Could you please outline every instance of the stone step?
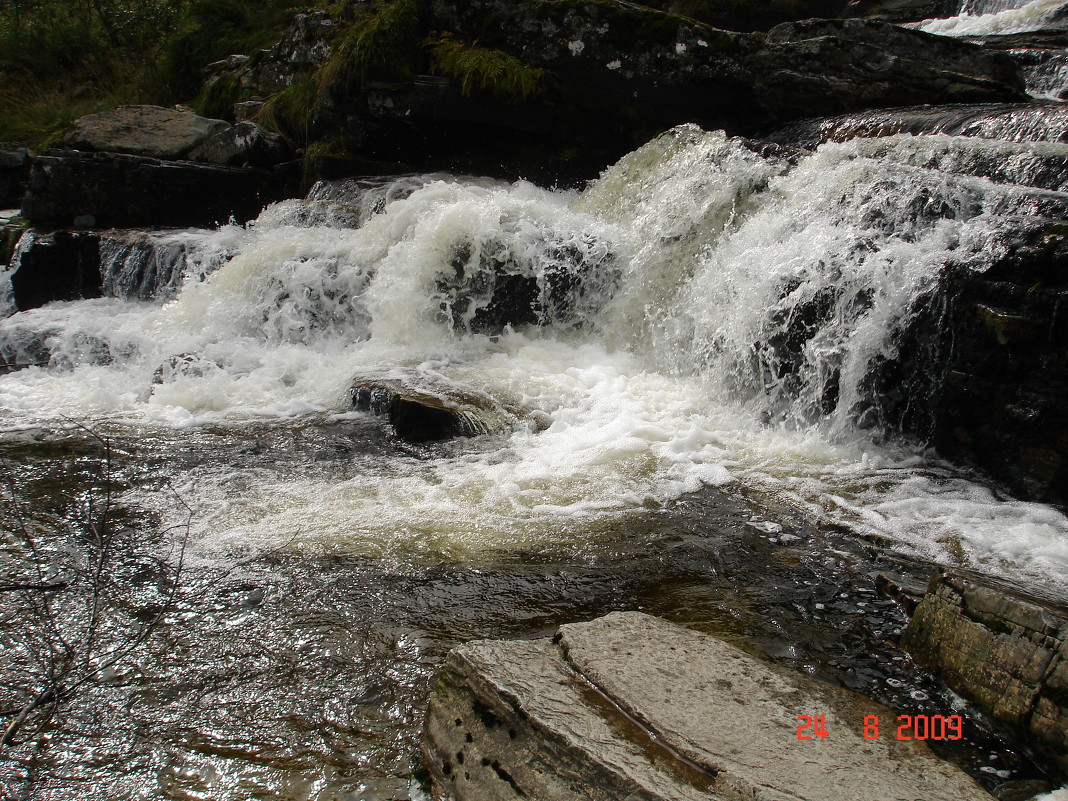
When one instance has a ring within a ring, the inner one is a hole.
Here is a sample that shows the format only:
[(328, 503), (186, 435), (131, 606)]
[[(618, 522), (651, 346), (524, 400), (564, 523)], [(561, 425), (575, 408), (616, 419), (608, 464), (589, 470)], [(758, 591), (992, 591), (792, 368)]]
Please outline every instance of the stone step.
[[(454, 650), (442, 668), (430, 703), (423, 742), (424, 760), (440, 798), (491, 801), (520, 798), (552, 801), (628, 799), (771, 801), (987, 801), (991, 797), (965, 773), (935, 757), (922, 741), (897, 741), (894, 712), (859, 695), (765, 663), (717, 639), (641, 613), (615, 613), (588, 623), (563, 625), (552, 640), (469, 643)], [(801, 715), (821, 716), (827, 735), (821, 739), (812, 728), (799, 730)], [(865, 739), (866, 716), (877, 715), (882, 723), (879, 739)]]

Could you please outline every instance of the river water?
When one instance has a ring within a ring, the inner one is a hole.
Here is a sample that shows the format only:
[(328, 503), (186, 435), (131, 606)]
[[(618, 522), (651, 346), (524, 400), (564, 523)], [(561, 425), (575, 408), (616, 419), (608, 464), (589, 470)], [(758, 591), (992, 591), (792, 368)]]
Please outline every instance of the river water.
[[(960, 567), (1014, 583), (1057, 601), (1068, 598), (1068, 519), (1054, 507), (1017, 501), (897, 433), (870, 387), (873, 368), (896, 353), (899, 335), (930, 298), (947, 261), (981, 271), (1003, 254), (1006, 231), (1063, 217), (1068, 198), (1047, 167), (1068, 157), (1062, 131), (1041, 143), (1010, 136), (901, 135), (827, 143), (796, 159), (760, 154), (743, 142), (683, 125), (627, 156), (582, 193), (439, 174), (322, 186), (308, 197), (268, 207), (254, 223), (215, 230), (117, 234), (102, 247), (109, 296), (10, 314), (0, 325), (3, 361), (30, 365), (0, 376), (1, 446), (6, 487), (5, 559), (47, 581), (72, 581), (49, 608), (26, 608), (52, 632), (52, 646), (6, 630), (15, 670), (3, 704), (15, 708), (32, 696), (48, 649), (70, 644), (88, 678), (48, 717), (35, 715), (9, 751), (7, 791), (20, 798), (407, 799), (421, 716), (434, 670), (451, 646), (470, 638), (543, 636), (560, 623), (620, 609), (642, 609), (709, 630), (775, 660), (860, 690), (905, 711), (963, 713), (970, 737), (950, 756), (989, 783), (1035, 775), (1034, 767), (959, 700), (918, 673), (891, 644), (906, 619), (875, 591), (878, 571), (921, 585), (937, 564)], [(509, 432), (421, 446), (396, 440), (382, 421), (351, 409), (348, 387), (362, 375), (486, 395), (515, 411)], [(93, 597), (85, 579), (103, 528), (113, 532), (106, 570), (126, 580)], [(537, 288), (517, 306), (512, 297), (519, 285)]]

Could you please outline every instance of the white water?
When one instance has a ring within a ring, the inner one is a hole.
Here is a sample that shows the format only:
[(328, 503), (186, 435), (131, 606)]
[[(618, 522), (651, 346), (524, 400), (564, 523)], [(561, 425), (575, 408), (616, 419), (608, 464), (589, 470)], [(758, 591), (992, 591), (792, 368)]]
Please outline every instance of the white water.
[[(948, 137), (898, 137), (825, 146), (795, 167), (760, 157), (722, 136), (682, 127), (629, 156), (582, 196), (487, 182), (434, 181), (391, 203), (356, 230), (313, 224), (292, 203), (268, 210), (248, 230), (228, 226), (213, 236), (236, 256), (165, 304), (104, 299), (51, 305), (0, 322), (0, 342), (41, 342), (52, 364), (0, 376), (0, 405), (9, 431), (67, 418), (144, 430), (218, 424), (239, 429), (250, 421), (349, 417), (346, 392), (354, 374), (404, 369), (486, 392), (539, 414), (547, 428), (524, 424), (510, 435), (464, 443), (435, 458), (354, 458), (342, 477), (284, 480), (263, 471), (225, 465), (171, 477), (193, 509), (199, 548), (238, 550), (286, 545), (386, 556), (418, 552), (457, 558), (474, 551), (583, 540), (703, 485), (739, 485), (788, 503), (817, 519), (890, 539), (904, 550), (1066, 592), (1068, 520), (1047, 506), (1002, 500), (905, 445), (876, 445), (878, 414), (862, 387), (872, 359), (894, 353), (894, 337), (949, 257), (981, 267), (997, 254), (998, 233), (1047, 199), (1063, 202), (1065, 196), (961, 173), (971, 148), (992, 146)], [(464, 330), (491, 301), (493, 269), (539, 281), (541, 326), (487, 336)], [(550, 291), (562, 274), (584, 290), (562, 306)], [(804, 316), (811, 330), (797, 347), (785, 345), (782, 334)]]
[(1023, 4), (993, 2), (965, 8), (955, 17), (929, 19), (911, 26), (930, 33), (954, 36), (983, 36), (1019, 33), (1040, 30), (1049, 26), (1065, 6), (1065, 0), (1031, 0)]

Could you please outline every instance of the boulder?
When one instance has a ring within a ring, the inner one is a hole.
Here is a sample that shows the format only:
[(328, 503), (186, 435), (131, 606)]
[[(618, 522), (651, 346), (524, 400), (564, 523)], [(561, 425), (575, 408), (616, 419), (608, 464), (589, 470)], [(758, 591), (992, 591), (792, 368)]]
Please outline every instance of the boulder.
[(447, 382), (441, 379), (417, 375), (398, 376), (394, 373), (389, 375), (367, 375), (356, 378), (349, 391), (352, 407), (387, 419), (399, 438), (414, 442), (507, 433), (515, 429), (529, 414), (514, 404), (505, 405), (483, 392)]
[(25, 187), (25, 183), (29, 176), (32, 152), (26, 148), (0, 143), (0, 210), (4, 209), (17, 208), (20, 204)]
[(951, 573), (936, 574), (903, 635), (902, 644), (918, 663), (936, 672), (952, 689), (973, 701), (997, 723), (1030, 744), (1039, 759), (1043, 759), (1053, 774), (1068, 775), (1068, 608), (1027, 595), (1019, 591)]
[[(895, 712), (853, 693), (765, 663), (719, 640), (640, 613), (615, 613), (588, 623), (563, 625), (552, 640), (469, 643), (452, 651), (439, 672), (427, 714), (422, 745), (423, 760), (437, 791), (458, 801), (501, 801), (520, 798), (549, 801), (638, 799), (674, 801), (761, 799), (768, 801), (899, 801), (905, 799), (980, 801), (991, 797), (963, 772), (937, 759), (921, 740), (899, 741), (892, 736)], [(884, 723), (879, 737), (867, 740), (864, 726), (874, 714)], [(827, 734), (820, 736), (798, 716), (818, 716)]]
[(229, 126), (225, 121), (209, 119), (191, 113), (150, 105), (129, 105), (118, 107), (77, 119), (63, 139), (64, 145), (72, 149), (121, 153), (171, 160), (182, 158), (200, 143)]
[(316, 69), (329, 57), (331, 50), (330, 42), (338, 26), (325, 11), (297, 14), (280, 41), (270, 49), (262, 51), (255, 56), (243, 81), (263, 93), (271, 93), (288, 87), (307, 76)]
[(40, 307), (48, 302), (100, 297), (102, 292), (99, 246), (99, 237), (96, 233), (61, 230), (45, 234), (30, 229), (22, 236), (10, 274), (11, 287), (15, 306), (19, 311)]
[(211, 226), (223, 223), (232, 217), (241, 222), (255, 218), (267, 203), (296, 195), (300, 180), (299, 167), (285, 164), (274, 170), (250, 169), (181, 161), (177, 162), (117, 153), (92, 153), (73, 151), (46, 151), (34, 160), (29, 191), (23, 201), (22, 213), (35, 225), (70, 226), (75, 218), (91, 214), (98, 227), (189, 226)]
[(294, 154), (282, 136), (266, 131), (258, 125), (249, 121), (243, 121), (219, 131), (199, 144), (189, 152), (188, 158), (193, 161), (228, 166), (270, 167), (294, 159)]

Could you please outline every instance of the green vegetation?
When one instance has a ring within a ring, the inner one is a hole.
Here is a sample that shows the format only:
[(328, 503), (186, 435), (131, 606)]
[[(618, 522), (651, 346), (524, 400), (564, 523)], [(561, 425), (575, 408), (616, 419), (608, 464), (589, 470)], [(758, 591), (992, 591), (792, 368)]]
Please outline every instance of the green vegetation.
[(486, 91), (501, 100), (512, 102), (518, 102), (539, 94), (545, 87), (550, 74), (547, 70), (528, 66), (515, 57), (501, 51), (462, 43), (446, 35), (431, 43), (434, 70), (457, 81), (463, 94), (470, 95), (475, 89)]
[(232, 82), (218, 82), (211, 93), (199, 98), (205, 65), (232, 53), (248, 53), (275, 43), (301, 3), (290, 0), (61, 0), (0, 0), (0, 139), (44, 148), (55, 142), (72, 119), (123, 103), (146, 102), (169, 104), (193, 99), (198, 108), (217, 112), (236, 91)]
[(322, 91), (345, 90), (370, 79), (391, 80), (409, 78), (418, 60), (418, 51), (421, 34), (419, 25), (421, 6), (420, 0), (392, 0), (374, 12), (358, 14), (353, 22), (342, 30), (333, 43), (331, 56), (322, 66), (317, 76)]
[(282, 134), (291, 142), (301, 145), (307, 144), (309, 140), (309, 126), (318, 96), (318, 86), (314, 79), (309, 78), (272, 95), (260, 110), (257, 120), (264, 126)]

